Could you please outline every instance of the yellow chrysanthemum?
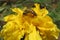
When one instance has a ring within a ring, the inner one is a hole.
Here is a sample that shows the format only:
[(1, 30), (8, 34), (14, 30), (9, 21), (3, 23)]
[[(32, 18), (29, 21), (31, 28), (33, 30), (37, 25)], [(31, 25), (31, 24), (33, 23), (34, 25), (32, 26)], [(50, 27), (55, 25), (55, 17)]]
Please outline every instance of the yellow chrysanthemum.
[[(42, 9), (39, 6), (41, 5), (37, 3), (35, 3), (35, 7), (33, 8), (29, 9), (32, 10), (32, 12), (34, 11), (36, 13), (37, 16), (34, 15), (35, 17), (32, 16), (31, 18), (31, 14), (34, 14), (29, 11), (28, 12), (26, 12), (26, 14), (23, 14), (24, 12), (27, 8), (26, 8), (23, 10), (24, 9), (14, 8), (12, 9), (13, 12), (17, 13), (15, 16), (14, 14), (8, 15), (8, 16), (4, 17), (4, 21), (8, 22), (3, 26), (3, 29), (1, 30), (1, 35), (4, 38), (4, 40), (51, 40), (52, 39), (52, 40), (55, 40), (58, 39), (59, 34), (60, 30), (57, 28), (57, 26), (53, 23), (53, 21), (51, 17), (47, 15), (48, 14), (48, 10), (45, 8)], [(28, 15), (27, 15), (28, 14)]]
[(48, 10), (45, 9), (47, 8), (40, 9), (40, 5), (37, 3), (34, 5), (37, 7), (31, 9), (34, 10), (37, 14), (39, 16), (46, 16), (48, 14)]

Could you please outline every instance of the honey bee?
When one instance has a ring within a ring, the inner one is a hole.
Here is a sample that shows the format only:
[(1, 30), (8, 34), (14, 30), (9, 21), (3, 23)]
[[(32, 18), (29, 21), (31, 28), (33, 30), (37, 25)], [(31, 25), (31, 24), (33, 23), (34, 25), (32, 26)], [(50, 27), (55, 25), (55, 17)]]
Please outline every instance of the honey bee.
[(32, 17), (37, 16), (37, 15), (34, 11), (30, 9), (26, 9), (23, 13), (23, 15), (29, 16)]

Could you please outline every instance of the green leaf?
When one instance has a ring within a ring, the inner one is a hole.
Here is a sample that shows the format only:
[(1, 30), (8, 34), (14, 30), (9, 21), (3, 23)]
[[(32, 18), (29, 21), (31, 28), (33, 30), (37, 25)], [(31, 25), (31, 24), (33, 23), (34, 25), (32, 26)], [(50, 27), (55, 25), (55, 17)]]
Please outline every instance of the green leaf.
[(4, 10), (6, 8), (4, 7), (0, 7), (0, 12)]

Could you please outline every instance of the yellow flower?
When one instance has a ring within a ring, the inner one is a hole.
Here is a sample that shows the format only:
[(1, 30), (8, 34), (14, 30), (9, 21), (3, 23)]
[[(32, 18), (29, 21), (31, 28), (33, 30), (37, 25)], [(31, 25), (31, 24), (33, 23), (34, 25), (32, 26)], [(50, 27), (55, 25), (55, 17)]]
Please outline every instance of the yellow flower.
[(42, 40), (41, 36), (40, 36), (38, 31), (36, 31), (36, 28), (31, 24), (30, 26), (31, 30), (30, 28), (31, 32), (28, 34), (27, 35), (25, 39), (26, 40)]
[(4, 21), (11, 21), (15, 19), (16, 15), (11, 14), (11, 15), (4, 17)]
[(34, 10), (38, 16), (44, 16), (48, 14), (48, 10), (46, 8), (40, 9), (40, 5), (37, 3), (34, 5), (37, 7), (31, 9)]
[(23, 12), (21, 9), (17, 8), (13, 8), (12, 11), (17, 13), (18, 14), (22, 14)]
[[(13, 8), (12, 11), (16, 13), (16, 15), (12, 14), (5, 17), (4, 16), (4, 21), (8, 22), (3, 26), (3, 28), (0, 33), (1, 35), (4, 39), (5, 40), (24, 40), (22, 39), (27, 40), (52, 40), (50, 39), (54, 40), (58, 39), (59, 33), (60, 31), (57, 27), (53, 22), (52, 18), (51, 17), (46, 14), (48, 14), (48, 10), (45, 8), (41, 9), (39, 6), (41, 5), (37, 3), (34, 4), (36, 7), (29, 9), (32, 10), (31, 12), (29, 11), (25, 13), (29, 15), (25, 15), (23, 14), (26, 9), (27, 11), (27, 8), (21, 9), (17, 8)], [(33, 14), (33, 10), (35, 12), (37, 16), (33, 17), (30, 17), (30, 14)]]

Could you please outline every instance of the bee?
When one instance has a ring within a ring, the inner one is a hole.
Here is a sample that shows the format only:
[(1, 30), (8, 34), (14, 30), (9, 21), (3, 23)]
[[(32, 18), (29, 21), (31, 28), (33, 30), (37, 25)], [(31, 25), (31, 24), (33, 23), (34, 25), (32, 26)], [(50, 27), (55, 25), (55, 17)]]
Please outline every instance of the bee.
[(24, 15), (32, 17), (37, 16), (37, 14), (31, 9), (27, 9), (23, 12), (23, 16)]

